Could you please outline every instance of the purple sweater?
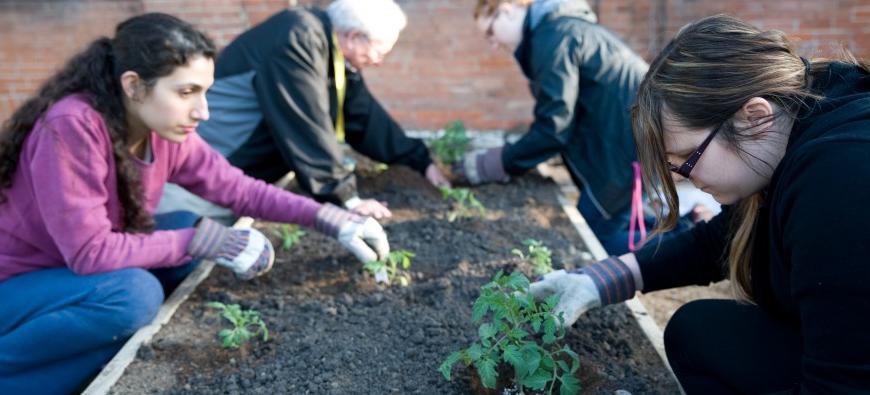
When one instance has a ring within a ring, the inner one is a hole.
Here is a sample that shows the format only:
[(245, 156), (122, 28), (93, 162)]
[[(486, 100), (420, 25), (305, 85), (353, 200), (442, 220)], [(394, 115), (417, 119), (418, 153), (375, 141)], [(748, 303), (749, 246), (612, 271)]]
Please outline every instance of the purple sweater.
[[(101, 115), (91, 107), (84, 95), (71, 95), (54, 104), (36, 125), (24, 144), (11, 188), (3, 191), (8, 200), (0, 205), (0, 281), (19, 274), (42, 269), (67, 266), (77, 274), (90, 274), (131, 267), (152, 268), (177, 266), (191, 260), (186, 249), (194, 234), (194, 228), (141, 234), (121, 233), (122, 210), (117, 191), (115, 159), (107, 127)], [(152, 160), (149, 164), (134, 158), (141, 174), (146, 210), (152, 213), (160, 200), (165, 182), (173, 182), (214, 203), (231, 209), (236, 214), (312, 227), (320, 204), (308, 198), (293, 194), (247, 176), (232, 166), (194, 133), (183, 144), (170, 143), (152, 132), (151, 143)]]

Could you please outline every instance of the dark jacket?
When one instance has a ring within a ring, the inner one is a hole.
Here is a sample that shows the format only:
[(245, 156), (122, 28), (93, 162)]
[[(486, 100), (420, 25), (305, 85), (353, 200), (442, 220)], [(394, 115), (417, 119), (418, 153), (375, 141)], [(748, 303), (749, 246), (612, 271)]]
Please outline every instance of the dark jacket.
[[(334, 128), (337, 111), (337, 97), (334, 83), (332, 27), (326, 12), (312, 8), (294, 8), (281, 11), (238, 37), (220, 54), (216, 66), (216, 81), (209, 93), (211, 119), (201, 125), (198, 132), (233, 164), (252, 176), (272, 182), (293, 169), (301, 186), (319, 200), (341, 203), (356, 195), (355, 176), (343, 166), (343, 156)], [(362, 76), (348, 64), (346, 68), (346, 97), (344, 105), (346, 141), (352, 148), (377, 161), (407, 165), (422, 173), (431, 162), (427, 148), (420, 140), (408, 138), (367, 89)]]
[[(797, 390), (804, 393), (870, 393), (870, 205), (870, 83), (870, 75), (853, 65), (833, 64), (826, 72), (816, 76), (812, 89), (827, 97), (801, 113), (792, 130), (784, 157), (776, 169), (766, 190), (766, 203), (759, 213), (751, 270), (753, 297), (760, 307), (800, 328), (803, 339), (802, 379)], [(654, 245), (645, 247), (637, 253), (646, 292), (691, 284), (705, 284), (725, 278), (726, 272), (723, 258), (727, 253), (731, 208), (726, 207), (721, 214), (708, 223)]]
[[(525, 20), (523, 39), (514, 54), (529, 82), (531, 91), (535, 99), (534, 120), (526, 134), (517, 142), (505, 147), (502, 158), (508, 174), (521, 174), (556, 154), (561, 154), (576, 184), (591, 197), (605, 218), (629, 209), (633, 174), (631, 164), (636, 157), (631, 129), (630, 109), (648, 65), (611, 32), (593, 22), (594, 17), (585, 1), (563, 0), (534, 2), (531, 6)], [(542, 10), (538, 7), (549, 7), (553, 9)]]

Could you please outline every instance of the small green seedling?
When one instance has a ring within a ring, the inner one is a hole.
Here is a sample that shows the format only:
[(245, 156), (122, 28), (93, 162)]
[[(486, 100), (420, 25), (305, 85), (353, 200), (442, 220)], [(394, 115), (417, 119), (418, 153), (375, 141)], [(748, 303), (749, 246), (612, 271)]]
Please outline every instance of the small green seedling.
[(389, 169), (389, 165), (384, 163), (376, 163), (373, 168), (373, 171), (377, 174), (383, 173), (384, 172)]
[(281, 249), (288, 252), (306, 233), (295, 224), (281, 224), (279, 228), (272, 231), (273, 234), (281, 239)]
[(491, 282), (482, 286), (480, 295), (472, 306), (472, 322), (481, 322), (478, 331), (479, 339), (465, 349), (451, 353), (438, 369), (447, 380), (451, 380), (452, 366), (461, 360), (466, 366), (474, 366), (485, 388), (495, 388), (498, 375), (498, 364), (507, 364), (513, 368), (515, 381), (522, 393), (525, 388), (550, 394), (554, 393), (556, 384), (560, 383), (559, 394), (576, 394), (580, 389), (580, 381), (574, 376), (580, 367), (579, 356), (569, 346), (559, 346), (565, 335), (564, 320), (561, 314), (557, 316), (552, 312), (559, 299), (558, 295), (553, 295), (539, 303), (528, 293), (529, 281), (522, 273), (517, 272), (507, 275), (499, 272)]
[(532, 264), (534, 275), (538, 276), (542, 276), (553, 271), (551, 256), (551, 251), (548, 247), (544, 246), (542, 242), (534, 239), (526, 239), (521, 243), (527, 247), (528, 256), (521, 250), (516, 248), (511, 250), (511, 253)]
[(443, 164), (448, 165), (458, 162), (462, 159), (469, 146), (471, 139), (467, 136), (465, 127), (462, 121), (457, 120), (445, 127), (444, 135), (432, 141), (432, 147), (436, 156)]
[(395, 280), (403, 287), (408, 285), (410, 281), (410, 275), (405, 271), (410, 268), (411, 262), (411, 258), (415, 257), (415, 254), (406, 250), (398, 250), (390, 252), (385, 260), (380, 260), (370, 261), (364, 264), (364, 269), (370, 272), (375, 278), (376, 282), (390, 284)]
[(219, 302), (209, 302), (206, 306), (222, 310), (220, 315), (233, 324), (233, 329), (222, 329), (218, 334), (222, 341), (222, 347), (230, 349), (238, 349), (240, 346), (256, 336), (262, 334), (262, 341), (268, 341), (269, 332), (265, 324), (260, 317), (260, 313), (255, 310), (244, 310), (237, 304), (231, 304), (227, 305)]
[(452, 222), (461, 217), (472, 217), (475, 210), (481, 214), (486, 213), (486, 208), (481, 204), (472, 191), (466, 188), (460, 188), (440, 187), (443, 199), (452, 201), (453, 209), (448, 214), (447, 221)]

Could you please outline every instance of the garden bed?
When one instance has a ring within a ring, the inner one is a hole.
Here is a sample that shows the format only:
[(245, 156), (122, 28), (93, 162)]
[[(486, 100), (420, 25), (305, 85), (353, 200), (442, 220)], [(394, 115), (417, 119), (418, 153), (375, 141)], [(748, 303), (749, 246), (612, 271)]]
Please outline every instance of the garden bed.
[[(558, 186), (537, 175), (524, 176), (507, 185), (489, 185), (473, 190), (488, 210), (484, 215), (447, 222), (448, 204), (423, 178), (404, 167), (392, 167), (383, 172), (360, 177), (361, 194), (387, 201), (394, 217), (382, 222), (390, 237), (391, 247), (416, 253), (410, 269), (412, 279), (409, 287), (377, 285), (371, 276), (361, 270), (362, 265), (334, 241), (310, 231), (290, 252), (279, 251), (274, 269), (268, 275), (249, 282), (237, 282), (228, 270), (217, 268), (195, 290), (163, 329), (138, 350), (137, 357), (109, 392), (116, 394), (175, 393), (273, 394), (278, 393), (351, 394), (425, 393), (458, 394), (469, 393), (470, 371), (456, 367), (452, 381), (446, 381), (436, 369), (450, 352), (466, 347), (477, 337), (477, 324), (470, 322), (471, 306), (482, 286), (498, 272), (519, 270), (531, 275), (531, 268), (510, 252), (528, 238), (540, 240), (553, 251), (554, 267), (575, 268), (591, 257), (557, 199)], [(567, 332), (566, 343), (581, 355), (581, 382), (585, 393), (611, 394), (619, 388), (638, 394), (680, 392), (670, 373), (626, 306), (622, 304), (590, 311)], [(213, 300), (259, 310), (271, 333), (267, 342), (256, 339), (237, 350), (222, 349), (216, 333), (227, 325), (216, 310), (205, 305)], [(257, 223), (269, 235), (276, 224)]]

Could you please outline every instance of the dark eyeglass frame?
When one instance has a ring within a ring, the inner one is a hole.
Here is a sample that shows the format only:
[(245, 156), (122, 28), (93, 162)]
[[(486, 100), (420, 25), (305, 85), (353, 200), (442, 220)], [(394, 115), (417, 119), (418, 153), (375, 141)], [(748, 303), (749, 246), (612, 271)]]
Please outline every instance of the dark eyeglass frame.
[(501, 11), (500, 9), (496, 9), (491, 16), (491, 20), (485, 32), (485, 36), (486, 38), (491, 40), (494, 36), (494, 32), (493, 27), (496, 20), (500, 15)]
[(725, 123), (723, 122), (709, 134), (696, 150), (691, 154), (687, 160), (678, 167), (668, 162), (669, 170), (685, 178), (690, 178), (691, 172), (711, 141), (722, 128)]

